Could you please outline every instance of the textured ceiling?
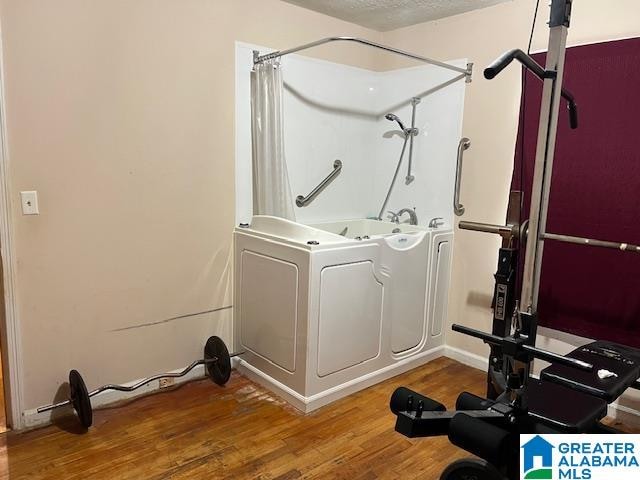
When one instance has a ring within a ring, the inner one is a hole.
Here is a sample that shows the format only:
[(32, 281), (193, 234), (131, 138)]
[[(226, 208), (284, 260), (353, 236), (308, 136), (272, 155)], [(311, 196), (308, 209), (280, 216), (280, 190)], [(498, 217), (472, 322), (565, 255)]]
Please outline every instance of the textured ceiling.
[(386, 31), (446, 17), (508, 1), (510, 0), (282, 0), (293, 4), (366, 27), (380, 31)]

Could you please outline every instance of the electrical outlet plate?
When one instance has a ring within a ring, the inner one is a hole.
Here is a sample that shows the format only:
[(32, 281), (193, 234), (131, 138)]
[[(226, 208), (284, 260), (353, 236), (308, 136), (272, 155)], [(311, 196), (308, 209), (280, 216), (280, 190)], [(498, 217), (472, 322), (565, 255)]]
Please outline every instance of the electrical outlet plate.
[(162, 389), (170, 387), (174, 385), (175, 381), (173, 378), (164, 378), (159, 380), (159, 388)]
[(37, 191), (21, 191), (21, 197), (22, 211), (24, 215), (38, 215), (39, 213)]

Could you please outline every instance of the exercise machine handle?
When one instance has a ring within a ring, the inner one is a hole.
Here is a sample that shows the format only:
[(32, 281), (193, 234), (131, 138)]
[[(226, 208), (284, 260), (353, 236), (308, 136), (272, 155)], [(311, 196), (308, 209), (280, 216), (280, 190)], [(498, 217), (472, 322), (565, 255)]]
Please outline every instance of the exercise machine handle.
[[(521, 349), (536, 358), (557, 364), (561, 364), (570, 367), (586, 371), (593, 371), (593, 365), (589, 363), (576, 359), (564, 356), (523, 343), (517, 345), (517, 348)], [(498, 336), (460, 325), (454, 323), (451, 330), (461, 333), (480, 339), (489, 344), (503, 347), (509, 343), (508, 338)]]
[(482, 340), (486, 343), (498, 346), (504, 343), (504, 338), (478, 330), (461, 325), (457, 324), (452, 324), (452, 330), (456, 332), (471, 336)]
[(524, 66), (542, 80), (546, 77), (546, 70), (540, 65), (530, 56), (520, 49), (513, 49), (503, 54), (484, 70), (484, 75), (486, 79), (490, 80), (494, 78), (503, 70), (515, 59), (519, 61)]
[[(520, 49), (513, 49), (503, 54), (484, 70), (484, 75), (486, 79), (490, 80), (494, 78), (514, 60), (519, 61), (525, 68), (531, 72), (541, 80), (552, 77), (556, 72), (548, 72), (529, 55)], [(576, 129), (578, 126), (578, 114), (576, 102), (572, 94), (562, 87), (562, 96), (567, 102), (569, 113), (569, 120), (571, 129)]]
[(578, 129), (578, 112), (577, 105), (574, 98), (572, 94), (563, 88), (562, 91), (562, 97), (566, 100), (569, 113), (569, 117), (570, 125), (571, 129)]

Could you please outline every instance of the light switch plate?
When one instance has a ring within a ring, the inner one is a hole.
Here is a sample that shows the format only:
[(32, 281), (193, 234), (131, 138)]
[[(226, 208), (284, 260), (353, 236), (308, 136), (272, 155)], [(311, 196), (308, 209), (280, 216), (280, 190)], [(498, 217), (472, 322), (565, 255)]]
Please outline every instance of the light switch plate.
[(22, 191), (21, 194), (22, 211), (24, 215), (38, 215), (39, 213), (37, 191)]

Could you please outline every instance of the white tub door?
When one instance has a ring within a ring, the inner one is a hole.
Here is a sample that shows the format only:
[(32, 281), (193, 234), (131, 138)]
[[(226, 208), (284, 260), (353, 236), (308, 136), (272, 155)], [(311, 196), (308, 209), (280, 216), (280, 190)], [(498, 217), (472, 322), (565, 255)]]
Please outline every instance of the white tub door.
[(391, 344), (392, 352), (396, 354), (407, 351), (419, 346), (422, 342), (426, 335), (426, 301), (429, 253), (431, 237), (427, 231), (413, 234), (402, 234), (386, 237), (382, 245), (382, 274), (388, 277), (388, 287), (384, 307), (385, 317), (391, 325)]
[(318, 376), (322, 377), (345, 369), (364, 362), (378, 356), (380, 349), (383, 286), (375, 279), (372, 261), (361, 262), (325, 267), (321, 273), (318, 348)]

